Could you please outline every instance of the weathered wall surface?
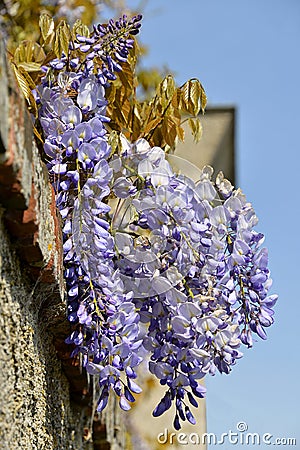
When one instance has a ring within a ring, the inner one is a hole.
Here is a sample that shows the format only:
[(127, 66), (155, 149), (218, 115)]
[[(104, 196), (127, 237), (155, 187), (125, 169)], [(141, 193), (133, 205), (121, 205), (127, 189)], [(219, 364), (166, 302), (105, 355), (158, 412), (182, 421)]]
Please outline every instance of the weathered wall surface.
[(18, 89), (6, 59), (6, 53), (0, 35), (0, 251), (0, 450), (91, 450), (126, 449), (123, 419), (112, 401), (103, 418), (92, 420), (92, 398), (85, 375), (79, 370), (79, 362), (69, 360), (71, 348), (63, 343), (70, 330), (66, 317), (66, 306), (63, 295), (63, 286), (60, 229), (52, 190), (47, 177), (47, 171), (35, 143), (30, 117), (22, 95)]
[[(64, 374), (53, 343), (53, 337), (47, 328), (49, 324), (43, 319), (43, 304), (47, 303), (47, 293), (40, 292), (36, 294), (31, 283), (26, 280), (26, 276), (22, 271), (17, 257), (11, 247), (11, 243), (3, 225), (3, 221), (1, 216), (0, 235), (0, 376), (0, 448), (7, 450), (18, 449), (80, 449), (85, 418), (81, 416), (81, 410), (75, 405), (70, 403), (69, 384)], [(49, 303), (46, 308), (51, 307)]]

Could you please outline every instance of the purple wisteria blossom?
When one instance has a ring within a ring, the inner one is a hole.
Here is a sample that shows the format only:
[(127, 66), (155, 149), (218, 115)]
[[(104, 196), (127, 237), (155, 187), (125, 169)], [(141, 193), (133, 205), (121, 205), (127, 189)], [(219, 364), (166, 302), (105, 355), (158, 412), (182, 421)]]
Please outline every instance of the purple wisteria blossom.
[[(111, 190), (112, 170), (108, 163), (111, 151), (108, 141), (104, 123), (109, 120), (106, 116), (105, 86), (112, 77), (112, 73), (117, 67), (111, 66), (111, 75), (106, 66), (112, 60), (113, 44), (105, 51), (105, 39), (109, 39), (108, 34), (95, 29), (93, 43), (101, 44), (97, 51), (103, 60), (103, 71), (94, 71), (93, 58), (86, 48), (82, 48), (81, 41), (88, 42), (82, 37), (78, 36), (78, 43), (71, 44), (68, 59), (72, 61), (70, 72), (66, 70), (67, 59), (65, 54), (60, 60), (51, 60), (50, 69), (35, 93), (39, 108), (39, 120), (45, 136), (44, 152), (51, 181), (56, 194), (56, 203), (63, 222), (63, 245), (66, 287), (69, 320), (75, 327), (67, 341), (76, 345), (73, 355), (81, 353), (83, 357), (83, 363), (88, 373), (99, 376), (100, 396), (98, 406), (98, 412), (105, 408), (111, 389), (120, 397), (120, 407), (127, 410), (134, 399), (133, 393), (139, 392), (141, 388), (129, 381), (136, 376), (136, 368), (142, 360), (141, 354), (142, 341), (140, 337), (139, 318), (133, 299), (132, 291), (126, 292), (122, 281), (114, 265), (115, 248), (114, 239), (110, 232), (109, 215), (110, 207), (107, 200)], [(139, 27), (139, 19), (134, 18), (127, 22), (124, 16), (122, 22), (122, 35), (129, 35)], [(133, 42), (128, 36), (127, 41), (117, 42), (116, 50), (120, 51), (120, 44), (125, 57)], [(86, 52), (89, 57), (82, 61), (72, 58), (74, 47)], [(68, 96), (68, 89), (72, 89), (72, 96)]]
[(194, 406), (198, 406), (195, 397), (204, 397), (205, 389), (198, 381), (209, 373), (213, 376), (217, 371), (228, 374), (236, 361), (242, 357), (241, 345), (252, 346), (254, 333), (264, 340), (266, 336), (265, 328), (273, 323), (273, 307), (278, 296), (267, 294), (271, 284), (266, 248), (260, 248), (264, 236), (254, 230), (257, 218), (251, 205), (239, 189), (235, 190), (222, 173), (218, 174), (216, 182), (212, 181), (213, 169), (209, 166), (204, 167), (200, 178), (196, 183), (184, 176), (174, 173), (162, 150), (156, 147), (152, 148), (142, 139), (133, 144), (123, 139), (123, 165), (111, 164), (116, 167), (115, 184), (134, 186), (139, 186), (137, 192), (126, 196), (120, 191), (119, 196), (124, 201), (124, 210), (131, 211), (129, 216), (118, 211), (123, 220), (113, 219), (117, 230), (115, 242), (118, 257), (115, 262), (126, 290), (131, 290), (144, 327), (143, 347), (150, 353), (149, 369), (166, 387), (166, 394), (153, 412), (154, 416), (158, 416), (175, 404), (176, 412), (173, 427), (180, 429), (180, 420), (187, 420), (194, 424), (194, 418), (186, 403), (186, 399)]
[[(108, 139), (105, 91), (126, 59), (133, 44), (131, 36), (139, 31), (141, 16), (129, 20), (124, 16), (118, 21), (96, 26), (90, 37), (78, 36), (70, 45), (69, 54), (50, 61), (47, 73), (35, 93), (39, 109), (39, 121), (45, 137), (44, 155), (56, 198), (56, 204), (62, 219), (64, 270), (69, 319), (73, 329), (66, 342), (74, 344), (73, 356), (80, 354), (86, 371), (99, 379), (98, 411), (105, 409), (111, 391), (118, 397), (121, 410), (128, 410), (141, 389), (136, 381), (139, 363), (147, 359), (149, 370), (165, 388), (165, 394), (153, 412), (158, 417), (171, 407), (175, 408), (174, 427), (179, 430), (181, 421), (196, 422), (189, 405), (196, 407), (206, 391), (200, 380), (208, 374), (214, 375), (217, 371), (228, 374), (242, 354), (241, 346), (252, 347), (256, 335), (265, 340), (266, 330), (273, 322), (273, 308), (278, 296), (268, 294), (271, 284), (267, 251), (262, 245), (264, 236), (256, 231), (257, 218), (251, 205), (239, 189), (235, 189), (220, 172), (213, 181), (213, 170), (209, 165), (203, 168), (197, 181), (174, 171), (163, 149), (152, 146), (143, 138), (132, 143), (120, 134), (120, 148), (113, 154)], [(81, 59), (77, 57), (77, 51), (81, 51)]]

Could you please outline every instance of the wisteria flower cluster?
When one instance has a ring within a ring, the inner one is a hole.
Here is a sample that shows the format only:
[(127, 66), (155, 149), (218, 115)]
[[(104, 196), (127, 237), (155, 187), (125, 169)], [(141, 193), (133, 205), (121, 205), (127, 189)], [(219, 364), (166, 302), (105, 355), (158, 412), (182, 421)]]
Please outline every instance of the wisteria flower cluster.
[(131, 36), (139, 31), (141, 16), (128, 20), (124, 15), (118, 22), (95, 26), (91, 37), (79, 36), (69, 47), (69, 53), (51, 61), (45, 69), (45, 75), (35, 93), (39, 108), (39, 119), (45, 138), (44, 151), (50, 178), (56, 194), (56, 203), (62, 219), (64, 269), (69, 320), (74, 328), (66, 341), (75, 345), (73, 356), (81, 354), (87, 372), (98, 377), (100, 389), (98, 411), (104, 410), (111, 392), (116, 393), (122, 410), (129, 410), (141, 388), (136, 382), (138, 365), (144, 360), (148, 361), (149, 369), (166, 388), (165, 394), (152, 414), (157, 417), (175, 404), (174, 428), (179, 429), (181, 420), (196, 423), (189, 405), (197, 407), (197, 399), (205, 396), (205, 389), (199, 382), (206, 374), (227, 373), (242, 355), (241, 346), (252, 347), (254, 334), (266, 339), (265, 328), (273, 324), (273, 309), (277, 296), (267, 294), (271, 284), (266, 248), (261, 248), (264, 236), (254, 230), (258, 218), (240, 190), (235, 188), (219, 173), (213, 182), (213, 168), (205, 166), (196, 182), (173, 170), (163, 149), (151, 146), (142, 138), (132, 144), (121, 134), (118, 152), (112, 152), (108, 139), (105, 91), (126, 60), (133, 43)]

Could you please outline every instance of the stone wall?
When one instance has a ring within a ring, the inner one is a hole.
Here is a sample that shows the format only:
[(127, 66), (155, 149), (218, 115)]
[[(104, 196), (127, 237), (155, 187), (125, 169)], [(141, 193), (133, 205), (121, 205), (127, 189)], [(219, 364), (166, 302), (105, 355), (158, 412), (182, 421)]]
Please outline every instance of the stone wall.
[(85, 376), (80, 370), (80, 363), (69, 358), (71, 348), (63, 342), (70, 330), (66, 315), (66, 306), (63, 295), (63, 288), (60, 226), (56, 211), (53, 192), (48, 180), (46, 168), (39, 155), (39, 150), (35, 142), (31, 121), (24, 99), (17, 86), (6, 56), (3, 40), (0, 38), (0, 109), (1, 113), (0, 128), (0, 450), (41, 450), (120, 449), (125, 448), (125, 435), (122, 417), (112, 401), (104, 417), (93, 420), (93, 397)]
[(51, 316), (49, 308), (57, 309), (57, 305), (51, 305), (51, 288), (41, 291), (40, 287), (36, 287), (28, 277), (26, 273), (26, 268), (22, 268), (3, 223), (4, 209), (1, 213), (0, 238), (0, 383), (0, 448), (9, 450), (16, 449), (81, 449), (82, 433), (85, 423), (85, 419), (79, 407), (70, 401), (69, 384), (57, 355), (51, 331), (51, 320), (47, 322), (44, 316)]

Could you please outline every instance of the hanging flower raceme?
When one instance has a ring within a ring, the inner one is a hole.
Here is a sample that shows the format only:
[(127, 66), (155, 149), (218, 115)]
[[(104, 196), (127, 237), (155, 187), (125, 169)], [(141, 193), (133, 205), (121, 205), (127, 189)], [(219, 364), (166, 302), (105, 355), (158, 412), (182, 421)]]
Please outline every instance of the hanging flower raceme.
[[(151, 148), (143, 138), (132, 145), (123, 138), (123, 153), (110, 162), (115, 168), (113, 190), (123, 204), (123, 208), (118, 208), (118, 216), (112, 218), (116, 250), (115, 265), (120, 272), (126, 291), (133, 291), (135, 304), (144, 327), (143, 347), (150, 353), (149, 369), (166, 387), (166, 394), (153, 412), (154, 416), (160, 415), (175, 403), (176, 413), (174, 423), (176, 429), (180, 429), (180, 419), (196, 422), (186, 402), (197, 407), (196, 397), (203, 397), (206, 389), (197, 381), (209, 373), (214, 375), (216, 371), (229, 373), (233, 364), (243, 355), (240, 349), (241, 345), (252, 346), (253, 334), (266, 339), (265, 328), (273, 323), (273, 306), (277, 299), (277, 295), (267, 295), (271, 284), (270, 274), (267, 267), (268, 259), (267, 250), (260, 247), (265, 237), (254, 230), (257, 220), (254, 210), (240, 190), (235, 190), (229, 181), (220, 172), (212, 182), (213, 169), (209, 166), (204, 167), (196, 182), (183, 175), (176, 174), (167, 160), (164, 151), (157, 147)], [(124, 185), (127, 189), (127, 197), (124, 192)]]
[[(110, 193), (112, 170), (107, 163), (111, 153), (104, 124), (109, 120), (106, 116), (105, 88), (108, 84), (108, 79), (114, 78), (112, 69), (120, 69), (116, 62), (112, 63), (116, 51), (121, 52), (115, 58), (124, 59), (133, 43), (129, 36), (138, 30), (140, 17), (133, 18), (128, 24), (124, 16), (120, 21), (123, 37), (116, 41), (116, 48), (112, 44), (104, 51), (109, 32), (95, 29), (94, 45), (99, 45), (92, 56), (86, 47), (82, 48), (83, 37), (77, 36), (78, 43), (70, 44), (69, 54), (52, 61), (41, 85), (37, 87), (36, 96), (39, 106), (39, 120), (45, 136), (44, 150), (50, 177), (56, 194), (56, 202), (63, 221), (63, 245), (66, 287), (68, 304), (68, 315), (70, 322), (78, 325), (67, 341), (76, 345), (73, 354), (82, 353), (84, 365), (90, 374), (98, 373), (100, 379), (101, 393), (98, 410), (104, 409), (111, 387), (120, 398), (120, 406), (124, 409), (131, 408), (126, 399), (133, 401), (132, 392), (139, 392), (140, 388), (131, 380), (136, 377), (135, 368), (142, 360), (138, 353), (142, 342), (139, 336), (138, 315), (133, 302), (131, 292), (125, 292), (122, 281), (114, 267), (114, 240), (109, 231), (108, 213), (111, 209), (106, 200)], [(95, 71), (93, 60), (100, 53), (103, 61), (102, 70)], [(88, 54), (83, 60), (75, 56), (79, 50)], [(67, 60), (70, 61), (70, 69), (66, 70)], [(125, 372), (125, 381), (119, 377)]]
[(97, 411), (104, 410), (111, 390), (119, 397), (120, 408), (127, 410), (141, 389), (135, 381), (138, 366), (143, 359), (149, 359), (149, 370), (166, 388), (166, 393), (153, 412), (157, 417), (175, 404), (174, 428), (180, 429), (180, 420), (195, 421), (188, 403), (195, 407), (206, 391), (199, 380), (209, 373), (221, 372), (228, 373), (242, 355), (241, 346), (252, 347), (253, 335), (266, 339), (265, 328), (273, 323), (273, 307), (278, 296), (267, 294), (271, 285), (266, 248), (260, 248), (264, 236), (254, 230), (258, 218), (240, 190), (236, 190), (220, 173), (212, 181), (213, 169), (208, 166), (201, 171), (196, 181), (175, 172), (161, 147), (153, 147), (143, 138), (131, 144), (121, 134), (118, 152), (112, 153), (105, 126), (110, 119), (106, 114), (106, 89), (127, 58), (133, 43), (130, 35), (138, 33), (141, 16), (129, 20), (124, 16), (119, 21), (97, 26), (89, 37), (77, 35), (76, 41), (69, 44), (69, 53), (51, 61), (35, 94), (39, 108), (39, 121), (45, 137), (44, 152), (50, 177), (56, 196), (56, 203), (62, 219), (64, 265), (69, 321), (75, 326), (67, 341), (75, 345), (74, 356), (80, 353), (87, 372), (99, 378), (100, 392)]

